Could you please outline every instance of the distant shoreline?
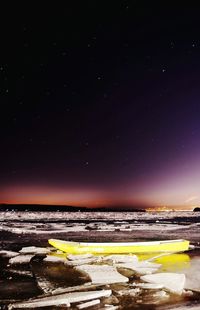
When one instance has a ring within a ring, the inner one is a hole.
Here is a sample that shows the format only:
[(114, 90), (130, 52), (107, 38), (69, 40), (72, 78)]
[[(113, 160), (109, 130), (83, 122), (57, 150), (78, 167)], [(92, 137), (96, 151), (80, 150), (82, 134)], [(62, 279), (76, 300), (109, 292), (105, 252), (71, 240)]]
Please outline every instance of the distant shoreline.
[(33, 212), (31, 211), (48, 212), (146, 212), (146, 210), (144, 209), (127, 208), (122, 206), (121, 208), (108, 208), (104, 207), (98, 208), (81, 207), (77, 206), (57, 205), (53, 205), (33, 204), (0, 204), (0, 212), (3, 211), (3, 212), (8, 211), (27, 211)]

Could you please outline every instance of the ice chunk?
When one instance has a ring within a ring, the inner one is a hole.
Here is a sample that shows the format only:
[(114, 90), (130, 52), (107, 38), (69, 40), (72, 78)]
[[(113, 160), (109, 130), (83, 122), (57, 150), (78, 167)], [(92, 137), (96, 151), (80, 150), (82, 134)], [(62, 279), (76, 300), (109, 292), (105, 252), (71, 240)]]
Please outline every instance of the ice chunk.
[(67, 260), (65, 261), (65, 265), (72, 266), (76, 266), (88, 264), (95, 262), (96, 262), (100, 259), (97, 257), (89, 257), (91, 258), (84, 259), (80, 259), (71, 261)]
[(96, 289), (102, 286), (106, 286), (104, 284), (94, 285), (96, 284), (91, 284), (91, 282), (86, 282), (88, 283), (85, 283), (81, 285), (74, 286), (65, 288), (58, 288), (52, 291), (51, 293), (52, 295), (56, 295), (66, 293), (78, 291), (82, 291), (83, 290), (85, 291), (86, 289), (90, 290), (91, 289)]
[(195, 291), (200, 292), (200, 267), (199, 269), (200, 263), (200, 258), (196, 258), (198, 257), (194, 258), (193, 258), (190, 263), (190, 268), (184, 270), (186, 276), (186, 280), (185, 287), (186, 289), (190, 289)]
[(70, 303), (74, 303), (84, 301), (101, 298), (102, 297), (109, 297), (113, 291), (109, 290), (100, 290), (98, 291), (77, 292), (76, 292), (64, 294), (41, 298), (35, 299), (30, 301), (20, 302), (14, 304), (10, 304), (8, 308), (9, 310), (14, 309), (20, 309), (29, 308), (27, 309), (39, 307), (54, 306), (65, 305), (69, 307)]
[(76, 306), (78, 309), (84, 309), (95, 305), (100, 304), (100, 299), (97, 299), (87, 302), (81, 304)]
[(168, 290), (173, 293), (180, 294), (182, 294), (184, 288), (185, 282), (185, 276), (184, 274), (170, 273), (156, 273), (158, 274), (146, 275), (142, 276), (141, 279), (142, 280), (149, 283), (156, 284), (162, 284), (164, 288)]
[(133, 263), (124, 263), (116, 264), (115, 266), (118, 268), (123, 269), (127, 269), (135, 272), (136, 273), (140, 275), (151, 274), (156, 272), (160, 267), (160, 265), (159, 264), (155, 264), (146, 262), (141, 262), (143, 263), (138, 262), (137, 264)]
[(46, 300), (27, 302), (23, 302), (15, 304), (11, 304), (8, 306), (8, 310), (15, 309), (32, 309), (41, 307), (58, 306), (63, 306), (70, 307), (70, 304), (67, 298), (61, 298), (57, 300)]
[(67, 261), (67, 260), (66, 258), (52, 255), (47, 255), (46, 258), (45, 257), (43, 261), (50, 263), (63, 263)]
[[(97, 299), (103, 297), (109, 297), (111, 295), (112, 291), (110, 290), (100, 290), (98, 291), (94, 291), (78, 292), (74, 292), (65, 294), (65, 295), (68, 299), (70, 303), (72, 303), (84, 301), (88, 300)], [(55, 295), (50, 298), (59, 298), (59, 296), (65, 296), (63, 295)]]
[(28, 254), (30, 255), (19, 255), (14, 257), (9, 260), (9, 264), (13, 265), (16, 264), (28, 264), (34, 256), (35, 255)]
[(76, 267), (76, 270), (86, 273), (90, 278), (93, 284), (103, 283), (107, 284), (124, 282), (128, 282), (128, 278), (124, 276), (117, 272), (116, 268), (112, 266), (106, 265), (84, 265)]
[(1, 250), (0, 252), (0, 256), (2, 256), (8, 258), (12, 258), (19, 255), (19, 253), (17, 252), (11, 251)]
[(30, 246), (28, 247), (23, 247), (19, 252), (22, 254), (47, 254), (51, 251), (49, 249), (40, 247)]

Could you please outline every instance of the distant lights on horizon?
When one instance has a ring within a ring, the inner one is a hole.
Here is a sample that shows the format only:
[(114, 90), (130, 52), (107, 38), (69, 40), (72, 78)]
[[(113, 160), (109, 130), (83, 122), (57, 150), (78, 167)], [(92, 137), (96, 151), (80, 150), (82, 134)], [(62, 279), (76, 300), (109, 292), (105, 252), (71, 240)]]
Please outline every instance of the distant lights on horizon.
[(200, 206), (185, 206), (185, 208), (177, 206), (172, 207), (168, 206), (161, 206), (159, 207), (150, 207), (145, 209), (145, 211), (150, 212), (160, 212), (164, 211), (165, 212), (182, 211), (192, 211), (196, 208)]

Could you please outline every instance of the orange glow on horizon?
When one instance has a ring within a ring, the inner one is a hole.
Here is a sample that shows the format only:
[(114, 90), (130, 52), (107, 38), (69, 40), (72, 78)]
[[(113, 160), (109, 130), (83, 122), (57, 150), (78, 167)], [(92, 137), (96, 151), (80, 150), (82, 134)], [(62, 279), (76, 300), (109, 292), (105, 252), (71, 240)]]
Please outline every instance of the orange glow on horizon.
[(182, 211), (192, 211), (194, 208), (199, 206), (198, 204), (194, 204), (196, 196), (192, 196), (187, 199), (183, 204), (165, 204), (152, 202), (146, 203), (144, 199), (139, 199), (139, 197), (136, 199), (130, 196), (126, 198), (120, 193), (110, 193), (96, 190), (80, 189), (62, 189), (53, 187), (37, 186), (15, 186), (11, 187), (7, 187), (0, 191), (0, 203), (7, 204), (30, 204), (53, 205), (70, 206), (85, 207), (92, 207), (96, 208), (101, 207), (115, 208), (116, 209), (131, 208), (144, 209), (149, 212), (156, 211), (173, 211), (177, 210)]
[(44, 187), (15, 186), (7, 188), (0, 192), (0, 203), (11, 204), (32, 204), (61, 205), (65, 206), (67, 205), (71, 206), (86, 207), (107, 207), (128, 205), (130, 206), (134, 204), (132, 200), (118, 199), (112, 195), (105, 192), (98, 191), (92, 190), (63, 189)]

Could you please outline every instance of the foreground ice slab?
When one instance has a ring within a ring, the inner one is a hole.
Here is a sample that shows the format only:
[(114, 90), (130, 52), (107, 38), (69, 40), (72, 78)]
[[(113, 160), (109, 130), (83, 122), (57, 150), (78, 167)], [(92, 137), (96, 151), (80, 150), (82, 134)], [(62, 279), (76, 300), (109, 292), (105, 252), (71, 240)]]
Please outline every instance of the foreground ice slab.
[(113, 291), (109, 290), (101, 290), (99, 291), (78, 292), (76, 292), (58, 295), (56, 295), (49, 297), (40, 298), (30, 301), (23, 302), (12, 304), (10, 304), (8, 308), (9, 310), (14, 309), (18, 309), (31, 308), (53, 306), (57, 306), (61, 305), (70, 306), (70, 303), (74, 303), (84, 301), (101, 298), (102, 297), (109, 297)]
[(191, 262), (190, 268), (184, 270), (184, 272), (186, 276), (186, 280), (185, 287), (186, 289), (190, 289), (195, 291), (200, 292), (200, 258), (194, 258)]
[(77, 305), (77, 308), (80, 309), (84, 309), (95, 305), (100, 304), (100, 299), (96, 299), (94, 300), (80, 304), (81, 305)]
[(129, 280), (128, 278), (124, 276), (117, 272), (116, 268), (112, 266), (106, 265), (84, 265), (76, 267), (76, 270), (87, 274), (91, 280), (93, 284), (103, 283), (107, 284), (124, 282), (128, 282)]
[(44, 262), (53, 263), (63, 263), (67, 261), (67, 260), (66, 258), (53, 255), (47, 255), (43, 260)]
[(14, 257), (9, 260), (9, 264), (13, 265), (18, 264), (26, 264), (30, 263), (31, 259), (35, 256), (33, 255), (30, 254), (26, 255), (19, 255)]
[(85, 291), (86, 289), (90, 290), (92, 289), (96, 290), (101, 288), (101, 287), (106, 285), (104, 284), (91, 284), (91, 282), (86, 282), (88, 283), (85, 283), (81, 285), (73, 286), (65, 288), (58, 288), (52, 291), (51, 293), (52, 295), (56, 295), (72, 292), (79, 291), (83, 291), (81, 290)]
[(161, 266), (160, 264), (156, 264), (145, 261), (141, 261), (143, 262), (122, 263), (114, 265), (118, 268), (125, 269), (127, 269), (133, 271), (138, 274), (141, 275), (151, 274), (156, 272)]
[(180, 294), (182, 294), (184, 288), (185, 282), (185, 276), (184, 274), (170, 273), (156, 273), (158, 274), (146, 275), (142, 276), (141, 279), (142, 280), (149, 283), (156, 284), (162, 284), (164, 288), (173, 293)]
[(72, 266), (76, 266), (88, 264), (95, 262), (96, 262), (100, 259), (97, 257), (91, 257), (89, 258), (80, 259), (74, 260), (70, 260), (72, 261), (67, 260), (65, 261), (65, 265)]
[(67, 298), (62, 298), (58, 300), (40, 301), (30, 302), (26, 302), (17, 304), (12, 304), (8, 306), (8, 310), (15, 309), (27, 309), (43, 307), (57, 306), (61, 306), (62, 305), (66, 307), (70, 307), (70, 304)]
[(19, 252), (22, 254), (47, 254), (51, 251), (49, 249), (41, 247), (30, 246), (28, 247), (23, 247)]
[(0, 256), (2, 256), (8, 258), (12, 258), (19, 255), (19, 253), (17, 252), (11, 251), (1, 250), (0, 252)]

